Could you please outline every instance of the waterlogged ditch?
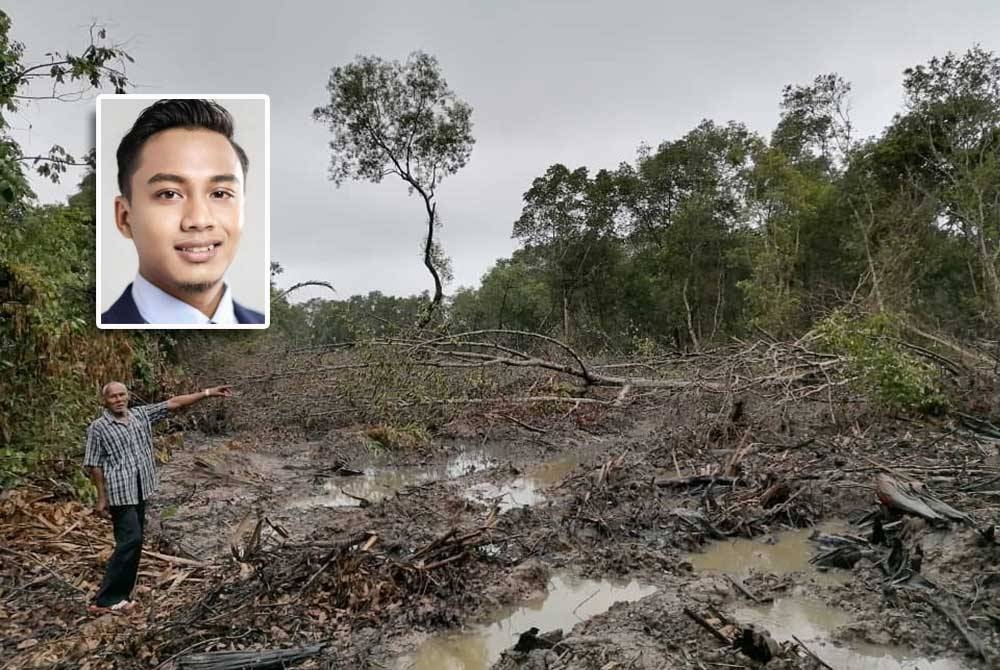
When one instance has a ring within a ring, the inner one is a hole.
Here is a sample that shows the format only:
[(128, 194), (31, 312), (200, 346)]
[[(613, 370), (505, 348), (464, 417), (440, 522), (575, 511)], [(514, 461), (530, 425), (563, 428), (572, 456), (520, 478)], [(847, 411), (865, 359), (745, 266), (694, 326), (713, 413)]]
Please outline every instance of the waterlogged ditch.
[[(377, 463), (365, 468), (360, 476), (336, 476), (328, 478), (322, 485), (323, 494), (296, 498), (289, 504), (291, 508), (328, 507), (358, 507), (361, 503), (360, 498), (375, 503), (408, 487), (439, 481), (451, 480), (496, 467), (503, 461), (501, 454), (484, 450), (464, 452), (441, 463), (416, 466), (398, 466)], [(497, 504), (502, 512), (516, 507), (535, 505), (545, 500), (544, 490), (555, 485), (570, 473), (583, 460), (583, 454), (575, 451), (561, 454), (558, 458), (529, 466), (507, 483), (485, 482), (472, 485), (463, 495), (471, 501)]]
[(550, 579), (546, 593), (538, 598), (499, 610), (486, 622), (463, 633), (440, 634), (429, 638), (413, 653), (397, 660), (394, 670), (486, 670), (500, 658), (502, 652), (515, 644), (520, 634), (534, 627), (543, 632), (561, 628), (565, 634), (576, 624), (606, 611), (615, 603), (636, 601), (655, 592), (655, 587), (640, 584), (635, 581), (628, 582), (582, 579), (564, 573), (555, 575)]
[(482, 471), (495, 466), (499, 461), (486, 451), (460, 453), (442, 463), (417, 466), (397, 466), (376, 463), (364, 469), (362, 475), (350, 477), (336, 476), (327, 479), (323, 484), (324, 494), (299, 498), (291, 503), (292, 507), (303, 508), (320, 506), (331, 507), (357, 507), (360, 502), (357, 498), (363, 498), (374, 503), (407, 487), (443, 480), (448, 480)]
[[(838, 628), (852, 623), (852, 617), (846, 612), (802, 595), (778, 598), (767, 604), (734, 607), (731, 614), (739, 623), (764, 626), (777, 641), (791, 641), (796, 637), (832, 667), (863, 670), (959, 670), (964, 667), (959, 661), (947, 658), (933, 660), (921, 657), (900, 647), (855, 641), (846, 644), (834, 640), (834, 634)], [(851, 572), (843, 570), (820, 571), (808, 562), (814, 551), (814, 544), (809, 540), (814, 528), (777, 533), (772, 543), (756, 540), (739, 539), (729, 542), (715, 542), (703, 553), (692, 554), (688, 557), (697, 572), (723, 574), (739, 579), (746, 577), (753, 571), (780, 575), (805, 572), (818, 583), (845, 583), (852, 578)], [(834, 532), (844, 529), (844, 524), (823, 524), (819, 529), (824, 532)]]
[[(747, 577), (752, 571), (782, 574), (805, 572), (821, 583), (843, 583), (849, 581), (851, 573), (840, 570), (819, 571), (808, 562), (813, 553), (813, 544), (809, 539), (815, 530), (811, 528), (776, 533), (772, 542), (756, 539), (741, 538), (730, 541), (716, 542), (705, 552), (692, 554), (688, 557), (694, 569), (700, 572), (726, 574), (738, 578)], [(842, 529), (844, 524), (824, 524), (818, 528), (824, 532), (831, 533)]]
[[(737, 622), (762, 626), (779, 642), (799, 640), (832, 667), (866, 670), (951, 670), (965, 667), (961, 661), (948, 658), (934, 660), (893, 644), (884, 636), (878, 644), (865, 642), (871, 622), (860, 615), (826, 605), (817, 593), (841, 592), (839, 586), (855, 579), (852, 571), (818, 568), (809, 562), (818, 547), (809, 539), (817, 530), (825, 534), (854, 534), (846, 522), (833, 522), (815, 528), (784, 531), (762, 538), (714, 542), (706, 551), (686, 556), (697, 574), (727, 575), (738, 582), (759, 574), (794, 576), (783, 581), (792, 587), (786, 591), (757, 594), (776, 598), (757, 604), (740, 596), (721, 607)], [(549, 499), (560, 505), (559, 490), (553, 489), (595, 452), (572, 449), (542, 462), (518, 462), (501, 449), (470, 449), (443, 461), (427, 465), (404, 466), (374, 461), (357, 476), (329, 476), (312, 486), (321, 493), (292, 501), (292, 507), (358, 507), (361, 499), (375, 503), (407, 488), (435, 482), (449, 482), (450, 493), (506, 511), (517, 507), (544, 504)], [(634, 602), (656, 591), (655, 585), (578, 579), (561, 573), (551, 578), (546, 595), (498, 610), (481, 623), (460, 632), (435, 634), (405, 657), (396, 657), (386, 666), (398, 670), (487, 670), (518, 642), (518, 635), (534, 627), (543, 632), (560, 628), (567, 635), (576, 624), (607, 611), (615, 602)], [(488, 554), (500, 552), (498, 545), (485, 545), (478, 550)], [(590, 625), (602, 626), (600, 619)]]
[(575, 453), (568, 453), (557, 459), (530, 467), (520, 476), (508, 483), (502, 484), (488, 482), (472, 486), (466, 496), (479, 501), (495, 501), (502, 511), (522, 506), (529, 506), (539, 504), (545, 500), (544, 490), (557, 484), (567, 476), (580, 462), (580, 456)]
[(846, 668), (862, 670), (961, 670), (964, 666), (956, 660), (946, 659), (930, 660), (916, 655), (900, 647), (855, 641), (845, 645), (833, 641), (832, 636), (836, 628), (851, 623), (851, 618), (845, 611), (802, 597), (778, 598), (771, 605), (735, 608), (733, 615), (738, 621), (763, 625), (777, 641), (791, 641), (796, 637), (804, 642), (815, 653), (827, 663), (835, 668)]

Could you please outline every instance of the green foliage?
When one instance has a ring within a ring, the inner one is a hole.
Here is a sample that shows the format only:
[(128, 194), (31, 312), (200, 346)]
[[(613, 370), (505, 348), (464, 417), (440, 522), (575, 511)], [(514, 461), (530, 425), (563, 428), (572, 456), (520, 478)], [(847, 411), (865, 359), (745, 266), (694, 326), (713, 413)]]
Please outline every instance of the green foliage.
[(120, 93), (128, 83), (121, 64), (132, 59), (123, 50), (107, 43), (104, 29), (93, 27), (89, 45), (80, 54), (49, 52), (44, 63), (24, 64), (25, 46), (10, 39), (11, 18), (0, 10), (0, 117), (0, 486), (21, 477), (44, 474), (61, 480), (83, 498), (90, 492), (80, 465), (86, 424), (99, 412), (99, 390), (103, 383), (115, 379), (130, 383), (138, 376), (138, 390), (145, 394), (160, 382), (155, 337), (132, 337), (123, 331), (98, 331), (94, 326), (94, 175), (89, 173), (66, 205), (36, 205), (22, 166), (32, 163), (42, 176), (57, 180), (71, 165), (87, 165), (89, 158), (80, 162), (57, 145), (46, 156), (26, 157), (10, 135), (7, 113), (18, 111), (25, 97), (60, 99), (64, 84), (85, 89), (109, 84)]
[(417, 50), (404, 63), (386, 61), (374, 56), (359, 56), (353, 63), (333, 68), (328, 82), (329, 104), (314, 110), (314, 119), (327, 125), (332, 133), (330, 177), (338, 186), (348, 178), (378, 183), (388, 176), (394, 175), (406, 183), (410, 193), (419, 192), (427, 218), (422, 257), (434, 280), (435, 292), (420, 321), (425, 326), (443, 299), (442, 285), (449, 280), (450, 263), (434, 233), (441, 223), (436, 211), (436, 190), (445, 177), (455, 173), (467, 163), (474, 143), (471, 120), (472, 107), (457, 98), (447, 84), (434, 57)]
[[(75, 199), (73, 205), (51, 205), (27, 208), (24, 219), (0, 233), (0, 304), (7, 318), (0, 320), (0, 417), (0, 443), (4, 449), (0, 478), (20, 477), (40, 467), (47, 470), (66, 456), (81, 456), (85, 425), (99, 412), (99, 388), (110, 379), (130, 383), (142, 396), (153, 396), (162, 382), (166, 361), (157, 335), (97, 330), (94, 324), (94, 200)], [(58, 474), (72, 481), (79, 473), (79, 468), (63, 468)]]
[(977, 46), (960, 55), (952, 53), (907, 70), (903, 82), (908, 112), (896, 120), (896, 145), (909, 168), (908, 181), (935, 206), (936, 218), (944, 229), (953, 232), (968, 245), (972, 288), (983, 309), (986, 326), (995, 329), (1000, 323), (1000, 57)]
[[(990, 337), (1000, 305), (1000, 61), (978, 47), (963, 55), (941, 57), (903, 73), (908, 107), (879, 136), (855, 139), (849, 114), (851, 85), (836, 74), (822, 74), (804, 85), (788, 85), (780, 94), (781, 117), (768, 142), (738, 123), (703, 122), (682, 137), (641, 149), (635, 162), (595, 172), (585, 166), (552, 165), (530, 184), (511, 233), (523, 244), (509, 259), (499, 259), (475, 288), (458, 288), (449, 303), (440, 326), (456, 331), (492, 328), (524, 329), (558, 336), (587, 350), (632, 351), (641, 340), (678, 347), (698, 347), (758, 328), (780, 337), (795, 337), (838, 306), (854, 305), (863, 311), (900, 311), (955, 334)], [(395, 143), (407, 139), (386, 109), (414, 109), (399, 102), (409, 95), (398, 91), (376, 109), (372, 100), (408, 66), (363, 59), (333, 72), (333, 103), (316, 114), (348, 134), (365, 130), (364, 116), (374, 114)], [(288, 320), (312, 342), (342, 342), (359, 337), (392, 333), (395, 326), (377, 326), (380, 317), (396, 325), (405, 309), (383, 310), (388, 297), (356, 296), (346, 301), (319, 301), (288, 309)], [(377, 179), (392, 173), (392, 142), (364, 154), (342, 135), (337, 169), (342, 177)], [(345, 104), (351, 98), (364, 108), (351, 112)]]
[(572, 171), (560, 164), (550, 166), (544, 176), (535, 179), (530, 190), (524, 195), (525, 205), (521, 217), (514, 223), (513, 235), (525, 243), (525, 249), (535, 260), (550, 294), (549, 302), (561, 312), (561, 334), (566, 339), (580, 339), (579, 327), (583, 325), (583, 314), (589, 311), (592, 318), (596, 316), (600, 328), (608, 293), (606, 288), (618, 262), (620, 243), (615, 230), (616, 220), (624, 205), (617, 176), (606, 171), (600, 171), (591, 179), (585, 166)]
[(815, 331), (830, 351), (846, 356), (858, 386), (880, 406), (893, 411), (916, 411), (926, 413), (939, 413), (948, 405), (935, 369), (906, 351), (899, 343), (900, 325), (898, 317), (888, 313), (853, 318), (844, 310), (837, 310), (817, 325)]
[(626, 306), (626, 320), (639, 328), (641, 333), (697, 347), (720, 336), (739, 331), (743, 306), (738, 284), (747, 276), (746, 253), (741, 253), (749, 214), (747, 192), (753, 161), (763, 141), (740, 124), (732, 123), (722, 126), (706, 120), (679, 140), (662, 143), (655, 153), (641, 153), (635, 171), (619, 170), (628, 183), (622, 190), (627, 193), (626, 249), (632, 253), (622, 262), (623, 301)]
[[(130, 84), (124, 66), (134, 60), (120, 45), (109, 43), (105, 28), (95, 25), (91, 26), (88, 45), (79, 53), (50, 51), (45, 54), (47, 60), (33, 64), (24, 63), (25, 46), (21, 43), (10, 39), (11, 17), (0, 9), (0, 116), (0, 214), (7, 207), (33, 196), (21, 169), (22, 165), (31, 164), (39, 175), (57, 183), (71, 166), (94, 166), (94, 151), (80, 158), (74, 157), (61, 146), (55, 145), (47, 153), (34, 156), (25, 156), (20, 147), (9, 135), (8, 115), (1, 112), (18, 112), (24, 100), (56, 100), (71, 99), (83, 92), (108, 86), (118, 93), (124, 93)], [(76, 92), (67, 94), (63, 91), (68, 84), (76, 87)]]
[(448, 311), (448, 322), (454, 331), (466, 331), (484, 328), (510, 329), (547, 333), (559, 320), (553, 321), (556, 300), (541, 268), (536, 254), (526, 250), (517, 250), (511, 259), (501, 259), (483, 275), (479, 289), (461, 288), (453, 295)]
[[(746, 248), (752, 265), (752, 276), (740, 281), (739, 285), (745, 296), (751, 323), (776, 336), (783, 337), (799, 331), (808, 320), (808, 315), (804, 313), (807, 273), (816, 276), (818, 268), (831, 255), (818, 253), (821, 243), (829, 253), (830, 239), (820, 240), (811, 233), (829, 227), (828, 204), (833, 192), (830, 181), (823, 173), (804, 169), (794, 163), (780, 150), (769, 148), (757, 154), (751, 178), (751, 203), (754, 221), (753, 233), (747, 236)], [(786, 135), (782, 141), (792, 141)]]
[(788, 85), (783, 89), (781, 103), (782, 115), (772, 137), (772, 147), (786, 156), (795, 164), (811, 172), (820, 174), (834, 171), (838, 162), (850, 148), (851, 126), (847, 113), (847, 100), (852, 86), (837, 74), (830, 73), (816, 77), (810, 86)]
[(410, 187), (432, 191), (445, 176), (456, 173), (468, 161), (474, 141), (471, 132), (471, 107), (457, 98), (448, 86), (434, 57), (420, 51), (412, 53), (405, 63), (389, 62), (375, 56), (359, 56), (353, 63), (333, 68), (327, 87), (330, 97), (330, 104), (314, 109), (314, 119), (328, 125), (333, 134), (330, 176), (338, 185), (348, 178), (378, 183), (386, 176), (395, 175), (409, 183)]

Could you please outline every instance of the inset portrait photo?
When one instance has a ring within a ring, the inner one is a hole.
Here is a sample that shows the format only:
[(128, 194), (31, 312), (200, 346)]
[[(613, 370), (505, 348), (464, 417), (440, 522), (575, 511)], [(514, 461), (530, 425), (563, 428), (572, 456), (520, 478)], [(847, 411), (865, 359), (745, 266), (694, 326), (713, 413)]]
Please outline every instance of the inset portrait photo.
[(97, 100), (97, 232), (96, 236), (97, 324), (100, 328), (148, 328), (263, 329), (269, 324), (269, 100), (266, 95), (127, 95), (100, 95)]

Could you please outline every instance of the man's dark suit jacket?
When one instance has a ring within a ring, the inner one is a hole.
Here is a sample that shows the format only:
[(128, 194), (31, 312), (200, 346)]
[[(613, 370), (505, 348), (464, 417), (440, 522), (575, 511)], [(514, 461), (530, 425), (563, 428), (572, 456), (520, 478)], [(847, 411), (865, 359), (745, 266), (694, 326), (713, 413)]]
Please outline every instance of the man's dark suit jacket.
[[(101, 315), (101, 324), (147, 324), (138, 310), (132, 296), (132, 284), (130, 283), (126, 288), (123, 293), (110, 308)], [(264, 324), (263, 314), (244, 307), (235, 301), (233, 302), (235, 316), (239, 324)]]

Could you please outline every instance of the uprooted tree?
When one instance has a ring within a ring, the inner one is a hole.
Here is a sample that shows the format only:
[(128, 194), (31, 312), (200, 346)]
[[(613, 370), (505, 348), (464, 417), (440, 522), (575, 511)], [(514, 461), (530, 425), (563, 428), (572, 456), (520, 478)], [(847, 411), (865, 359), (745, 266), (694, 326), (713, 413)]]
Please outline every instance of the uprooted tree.
[(471, 107), (457, 98), (443, 77), (435, 57), (419, 51), (412, 54), (405, 63), (389, 62), (374, 56), (360, 56), (353, 63), (333, 68), (328, 84), (330, 104), (315, 109), (313, 115), (317, 121), (327, 124), (332, 133), (330, 177), (338, 186), (347, 178), (379, 183), (386, 177), (394, 175), (407, 184), (411, 194), (416, 191), (422, 199), (426, 215), (427, 234), (423, 244), (423, 260), (434, 281), (434, 295), (422, 320), (425, 325), (442, 302), (443, 294), (442, 278), (449, 274), (446, 257), (433, 232), (441, 224), (437, 210), (436, 191), (444, 177), (458, 171), (468, 161), (474, 141), (471, 130)]

